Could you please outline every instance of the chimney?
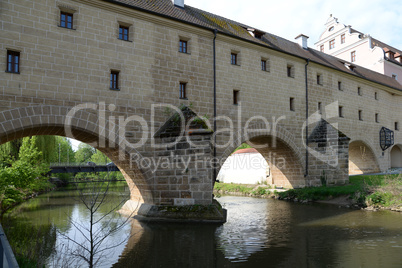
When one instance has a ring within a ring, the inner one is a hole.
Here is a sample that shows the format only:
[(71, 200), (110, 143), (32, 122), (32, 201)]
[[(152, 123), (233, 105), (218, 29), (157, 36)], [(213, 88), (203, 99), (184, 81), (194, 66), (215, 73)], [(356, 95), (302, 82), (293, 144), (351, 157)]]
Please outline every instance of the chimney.
[(177, 7), (184, 8), (184, 0), (173, 0), (175, 6)]
[(308, 44), (307, 40), (309, 37), (305, 35), (301, 34), (299, 35), (294, 39), (297, 40), (298, 44), (304, 49), (308, 49)]

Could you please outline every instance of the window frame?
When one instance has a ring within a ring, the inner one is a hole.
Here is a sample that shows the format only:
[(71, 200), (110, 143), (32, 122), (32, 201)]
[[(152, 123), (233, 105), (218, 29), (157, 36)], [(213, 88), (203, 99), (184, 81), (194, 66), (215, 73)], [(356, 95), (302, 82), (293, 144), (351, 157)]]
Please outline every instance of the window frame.
[(343, 118), (344, 118), (344, 115), (343, 106), (338, 106), (338, 117)]
[(233, 105), (238, 105), (239, 103), (240, 95), (239, 97), (240, 93), (240, 90), (233, 90)]
[(231, 53), (231, 65), (238, 65), (238, 53), (232, 52)]
[(187, 54), (188, 52), (188, 41), (186, 40), (180, 39), (179, 42), (179, 51), (180, 53), (184, 53)]
[(355, 62), (356, 60), (356, 51), (352, 51), (351, 54), (351, 62)]
[[(18, 51), (11, 50), (7, 50), (6, 65), (6, 72), (10, 73), (14, 73), (19, 74), (20, 72), (20, 61), (21, 59), (20, 54), (22, 54)], [(17, 67), (17, 70), (15, 70), (15, 67)], [(16, 59), (18, 59), (17, 61), (16, 63)], [(11, 60), (10, 58), (11, 56)], [(10, 67), (12, 68), (9, 68)]]
[(317, 85), (323, 85), (322, 76), (322, 74), (317, 74), (316, 78), (317, 76)]
[(287, 77), (293, 78), (295, 77), (294, 70), (294, 66), (290, 64), (288, 64), (287, 67)]
[(294, 97), (290, 97), (289, 100), (289, 107), (290, 111), (293, 111), (294, 113), (295, 109), (295, 99)]
[[(70, 29), (74, 29), (74, 13), (67, 11), (63, 10), (60, 10), (60, 15), (59, 26), (62, 28)], [(68, 27), (68, 18), (71, 17), (71, 27)], [(65, 20), (63, 22), (63, 16), (65, 16)], [(63, 23), (65, 23), (64, 27), (63, 24)]]
[(188, 99), (187, 96), (187, 82), (180, 82), (179, 85), (179, 99), (183, 99), (187, 100)]
[[(126, 25), (119, 24), (119, 32), (118, 39), (121, 40), (126, 41), (130, 41), (130, 26), (126, 26)], [(125, 31), (126, 29), (126, 33), (124, 33), (124, 29)], [(120, 31), (122, 31), (123, 29), (123, 32)]]
[(343, 81), (338, 81), (338, 89), (339, 91), (343, 91), (342, 82)]
[(263, 71), (267, 71), (267, 60), (263, 59), (261, 59), (261, 70)]
[(335, 39), (333, 39), (329, 41), (329, 48), (330, 50), (335, 48)]
[(119, 86), (119, 77), (120, 71), (116, 70), (111, 70), (110, 73), (110, 85), (109, 89), (112, 90), (120, 90)]
[(345, 34), (342, 34), (341, 37), (341, 44), (344, 44), (345, 42)]
[(324, 45), (321, 45), (320, 47), (320, 51), (323, 52), (324, 52), (324, 48), (325, 50)]

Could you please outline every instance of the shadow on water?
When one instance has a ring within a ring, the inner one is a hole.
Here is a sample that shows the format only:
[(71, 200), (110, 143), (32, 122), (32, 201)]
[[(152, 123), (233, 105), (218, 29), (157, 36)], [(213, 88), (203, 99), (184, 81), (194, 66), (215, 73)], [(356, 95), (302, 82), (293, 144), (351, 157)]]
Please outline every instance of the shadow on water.
[(113, 267), (258, 267), (337, 267), (341, 266), (388, 267), (399, 267), (402, 261), (399, 253), (402, 247), (401, 228), (400, 223), (402, 219), (400, 214), (389, 212), (375, 214), (371, 212), (342, 209), (327, 205), (304, 205), (280, 201), (240, 197), (223, 197), (219, 200), (228, 210), (228, 222), (222, 226), (204, 225), (151, 224), (134, 222), (131, 233), (137, 232), (136, 238), (129, 241), (119, 260)]

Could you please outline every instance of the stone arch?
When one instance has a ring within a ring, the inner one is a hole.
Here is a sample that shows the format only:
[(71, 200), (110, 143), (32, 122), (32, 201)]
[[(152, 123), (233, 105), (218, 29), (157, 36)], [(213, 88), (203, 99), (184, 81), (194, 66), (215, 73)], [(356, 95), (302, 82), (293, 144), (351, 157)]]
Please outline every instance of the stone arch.
[(248, 143), (261, 154), (269, 165), (269, 171), (267, 171), (267, 177), (268, 183), (278, 186), (288, 187), (290, 188), (307, 186), (304, 177), (304, 168), (303, 164), (304, 158), (300, 151), (295, 143), (295, 139), (294, 135), (285, 129), (279, 126), (276, 127), (276, 131), (272, 132), (262, 129), (262, 126), (253, 126), (254, 131), (247, 137), (243, 136), (235, 139), (237, 142), (225, 149), (220, 158), (218, 172), (224, 162), (237, 147), (244, 142)]
[(356, 140), (349, 143), (349, 174), (351, 175), (362, 174), (366, 174), (380, 172), (378, 161), (372, 148), (368, 143), (361, 140)]
[[(138, 151), (132, 148), (122, 150), (121, 143), (114, 146), (106, 146), (109, 144), (114, 144), (105, 136), (105, 129), (99, 126), (99, 122), (100, 118), (97, 112), (82, 109), (78, 111), (66, 121), (68, 113), (71, 109), (71, 107), (47, 105), (49, 106), (34, 106), (17, 108), (0, 112), (0, 144), (20, 138), (38, 135), (55, 135), (69, 137), (91, 145), (99, 150), (111, 159), (118, 167), (124, 176), (130, 189), (131, 200), (137, 202), (153, 204), (154, 203), (152, 191), (152, 178), (149, 170), (140, 169), (134, 163), (131, 165), (129, 156), (132, 152), (141, 155)], [(71, 131), (66, 131), (65, 125), (69, 121)], [(99, 140), (104, 138), (105, 146), (100, 146)], [(120, 137), (115, 141), (125, 141)], [(111, 129), (117, 129), (113, 124)]]
[(393, 146), (390, 152), (390, 156), (391, 168), (402, 168), (402, 146), (401, 144), (397, 144)]

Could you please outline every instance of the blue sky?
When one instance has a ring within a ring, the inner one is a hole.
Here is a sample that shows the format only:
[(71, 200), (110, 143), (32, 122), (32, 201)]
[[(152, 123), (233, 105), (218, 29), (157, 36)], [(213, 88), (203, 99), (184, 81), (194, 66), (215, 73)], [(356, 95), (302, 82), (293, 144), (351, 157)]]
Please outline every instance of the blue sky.
[(357, 30), (370, 35), (392, 46), (402, 50), (402, 2), (398, 0), (381, 1), (377, 0), (336, 0), (332, 1), (316, 0), (285, 0), (279, 1), (265, 0), (184, 0), (185, 4), (243, 23), (282, 37), (292, 41), (299, 34), (304, 34), (310, 37), (308, 46), (312, 47), (324, 29), (324, 25), (330, 14), (338, 18), (340, 23), (350, 25)]

